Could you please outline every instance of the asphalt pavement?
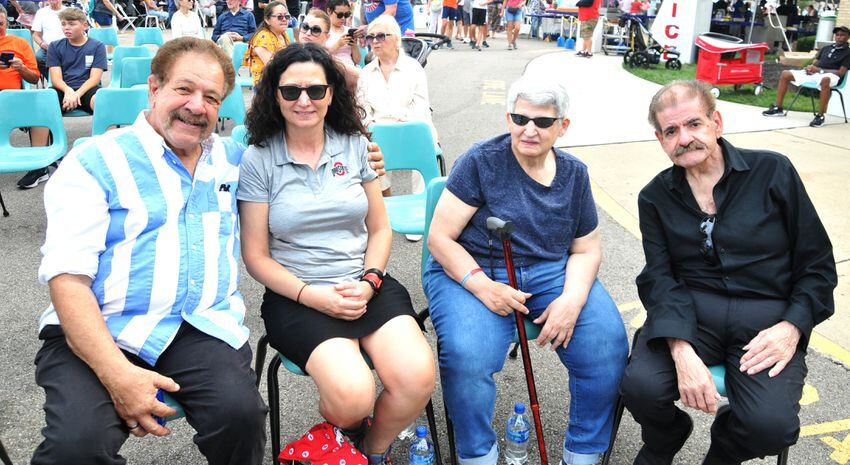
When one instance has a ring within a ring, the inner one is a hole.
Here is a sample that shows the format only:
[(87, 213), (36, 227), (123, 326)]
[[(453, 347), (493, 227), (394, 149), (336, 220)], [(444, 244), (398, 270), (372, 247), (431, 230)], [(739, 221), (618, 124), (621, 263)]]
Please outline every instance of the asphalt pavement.
[[(0, 175), (0, 188), (12, 216), (0, 219), (0, 297), (0, 329), (0, 436), (15, 463), (26, 463), (41, 439), (43, 391), (35, 385), (33, 360), (40, 345), (37, 336), (37, 317), (48, 304), (47, 288), (38, 284), (36, 278), (45, 226), (44, 210), (41, 201), (43, 186), (24, 192), (14, 188), (19, 175)], [(438, 50), (429, 57), (427, 69), (434, 119), (449, 166), (473, 143), (506, 131), (504, 100), (508, 85), (522, 74), (530, 62), (547, 54), (560, 54), (564, 60), (573, 59), (568, 53), (544, 42), (519, 39), (519, 50), (507, 51), (503, 33), (489, 41), (491, 48), (478, 52), (456, 42), (454, 50)], [(809, 369), (808, 386), (800, 414), (803, 431), (799, 443), (791, 449), (789, 464), (847, 464), (850, 460), (850, 397), (846, 394), (850, 375), (847, 367), (811, 350), (807, 359)], [(605, 256), (599, 277), (618, 304), (629, 331), (641, 323), (642, 314), (633, 280), (644, 264), (640, 242), (620, 216), (600, 208), (600, 220)], [(547, 350), (533, 348), (532, 352), (550, 463), (559, 461), (568, 412), (568, 376), (555, 355)], [(191, 441), (193, 432), (184, 419), (172, 423), (173, 432), (168, 438), (130, 438), (121, 452), (131, 464), (200, 464), (205, 462)], [(283, 443), (295, 439), (321, 420), (316, 408), (317, 392), (309, 378), (284, 374), (280, 374)], [(420, 243), (410, 243), (396, 233), (388, 270), (409, 289), (417, 310), (426, 306), (419, 280)], [(503, 371), (496, 376), (499, 391), (494, 423), (501, 436), (513, 402), (528, 400), (520, 360), (508, 360)], [(699, 464), (707, 448), (710, 417), (692, 412), (697, 428), (674, 463), (679, 464)], [(611, 464), (630, 464), (641, 444), (638, 427), (626, 412)], [(240, 289), (246, 297), (252, 347), (264, 330), (258, 311), (263, 289), (244, 272)], [(90, 134), (90, 118), (68, 119), (69, 140)], [(447, 444), (439, 384), (433, 398), (438, 415), (439, 439), (445, 452)], [(405, 464), (407, 443), (396, 443), (392, 456), (397, 465)], [(586, 160), (600, 147), (577, 147), (572, 152)], [(433, 331), (428, 332), (429, 341), (435, 346)], [(774, 463), (774, 458), (749, 463)], [(556, 72), (540, 67), (536, 72)], [(583, 109), (575, 108), (574, 115), (580, 115)], [(397, 183), (393, 190), (405, 188)]]

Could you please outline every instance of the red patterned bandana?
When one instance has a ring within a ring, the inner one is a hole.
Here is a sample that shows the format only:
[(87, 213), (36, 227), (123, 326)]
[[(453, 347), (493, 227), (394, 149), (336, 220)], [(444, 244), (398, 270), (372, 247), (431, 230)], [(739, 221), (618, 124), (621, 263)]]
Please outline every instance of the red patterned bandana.
[(313, 465), (367, 465), (367, 458), (345, 439), (339, 429), (328, 423), (324, 422), (311, 428), (308, 433), (299, 439), (286, 445), (278, 457), (282, 461), (296, 461), (307, 462)]

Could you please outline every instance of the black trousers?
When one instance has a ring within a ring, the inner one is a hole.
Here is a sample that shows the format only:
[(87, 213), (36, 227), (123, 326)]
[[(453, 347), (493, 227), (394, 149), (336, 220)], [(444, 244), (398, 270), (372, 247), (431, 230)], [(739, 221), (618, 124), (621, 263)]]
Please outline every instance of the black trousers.
[[(767, 369), (753, 376), (740, 372), (740, 359), (745, 352), (742, 348), (762, 330), (780, 322), (788, 302), (781, 300), (736, 298), (691, 290), (697, 311), (698, 340), (694, 349), (707, 366), (724, 364), (726, 368), (726, 385), (731, 411), (716, 418), (711, 429), (711, 456), (723, 463), (735, 463), (769, 455), (777, 455), (786, 447), (796, 443), (800, 429), (798, 414), (804, 379), (807, 373), (804, 350), (797, 350), (791, 361), (777, 377), (769, 378)], [(657, 452), (671, 451), (680, 447), (686, 424), (674, 403), (679, 397), (675, 367), (666, 343), (650, 349), (647, 345), (646, 333), (640, 333), (620, 387), (627, 408), (642, 428), (642, 439), (648, 448)]]
[[(265, 418), (268, 410), (255, 385), (256, 378), (251, 367), (252, 353), (247, 343), (237, 351), (225, 343), (201, 332), (184, 322), (173, 341), (153, 368), (132, 354), (124, 353), (135, 364), (172, 378), (180, 385), (180, 391), (171, 394), (184, 408), (186, 419), (196, 431), (194, 442), (210, 464), (260, 464), (263, 458), (265, 443)], [(88, 366), (72, 352), (58, 326), (48, 326), (41, 332), (44, 342), (36, 357), (36, 382), (44, 389), (46, 398), (44, 407), (47, 425), (42, 431), (45, 440), (37, 447), (31, 465), (61, 464), (114, 465), (127, 463), (118, 451), (129, 436), (129, 431), (124, 421), (117, 414), (108, 392)]]

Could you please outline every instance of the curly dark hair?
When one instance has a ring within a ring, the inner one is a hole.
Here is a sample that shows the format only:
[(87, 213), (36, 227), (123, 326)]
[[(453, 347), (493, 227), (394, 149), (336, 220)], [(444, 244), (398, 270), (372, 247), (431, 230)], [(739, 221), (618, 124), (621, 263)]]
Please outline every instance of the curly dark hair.
[(260, 80), (255, 88), (255, 93), (251, 107), (246, 116), (245, 123), (248, 134), (248, 144), (262, 147), (266, 146), (267, 141), (285, 129), (285, 122), (277, 101), (278, 90), (280, 77), (291, 64), (304, 62), (313, 62), (323, 68), (328, 85), (333, 89), (332, 99), (325, 118), (325, 124), (337, 133), (349, 135), (368, 134), (362, 122), (365, 113), (346, 83), (343, 65), (338, 63), (325, 48), (315, 44), (296, 44), (288, 46), (275, 54), (265, 67)]

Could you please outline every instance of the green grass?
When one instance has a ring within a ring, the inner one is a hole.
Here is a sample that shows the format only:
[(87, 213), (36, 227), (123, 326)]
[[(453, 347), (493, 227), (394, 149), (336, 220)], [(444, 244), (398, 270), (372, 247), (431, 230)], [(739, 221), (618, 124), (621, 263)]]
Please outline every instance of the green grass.
[[(760, 95), (756, 96), (753, 91), (755, 86), (747, 83), (737, 92), (733, 85), (717, 86), (721, 93), (719, 99), (721, 100), (763, 108), (767, 108), (776, 101), (776, 91), (765, 87)], [(696, 64), (684, 64), (680, 70), (667, 70), (663, 64), (652, 65), (648, 68), (632, 68), (623, 64), (625, 70), (640, 78), (662, 85), (677, 79), (694, 79), (696, 72)], [(810, 100), (808, 96), (802, 94), (791, 110), (807, 112), (812, 112)], [(792, 92), (797, 92), (792, 88), (785, 98), (785, 105), (790, 105), (793, 96)], [(766, 55), (765, 62), (769, 61)]]

